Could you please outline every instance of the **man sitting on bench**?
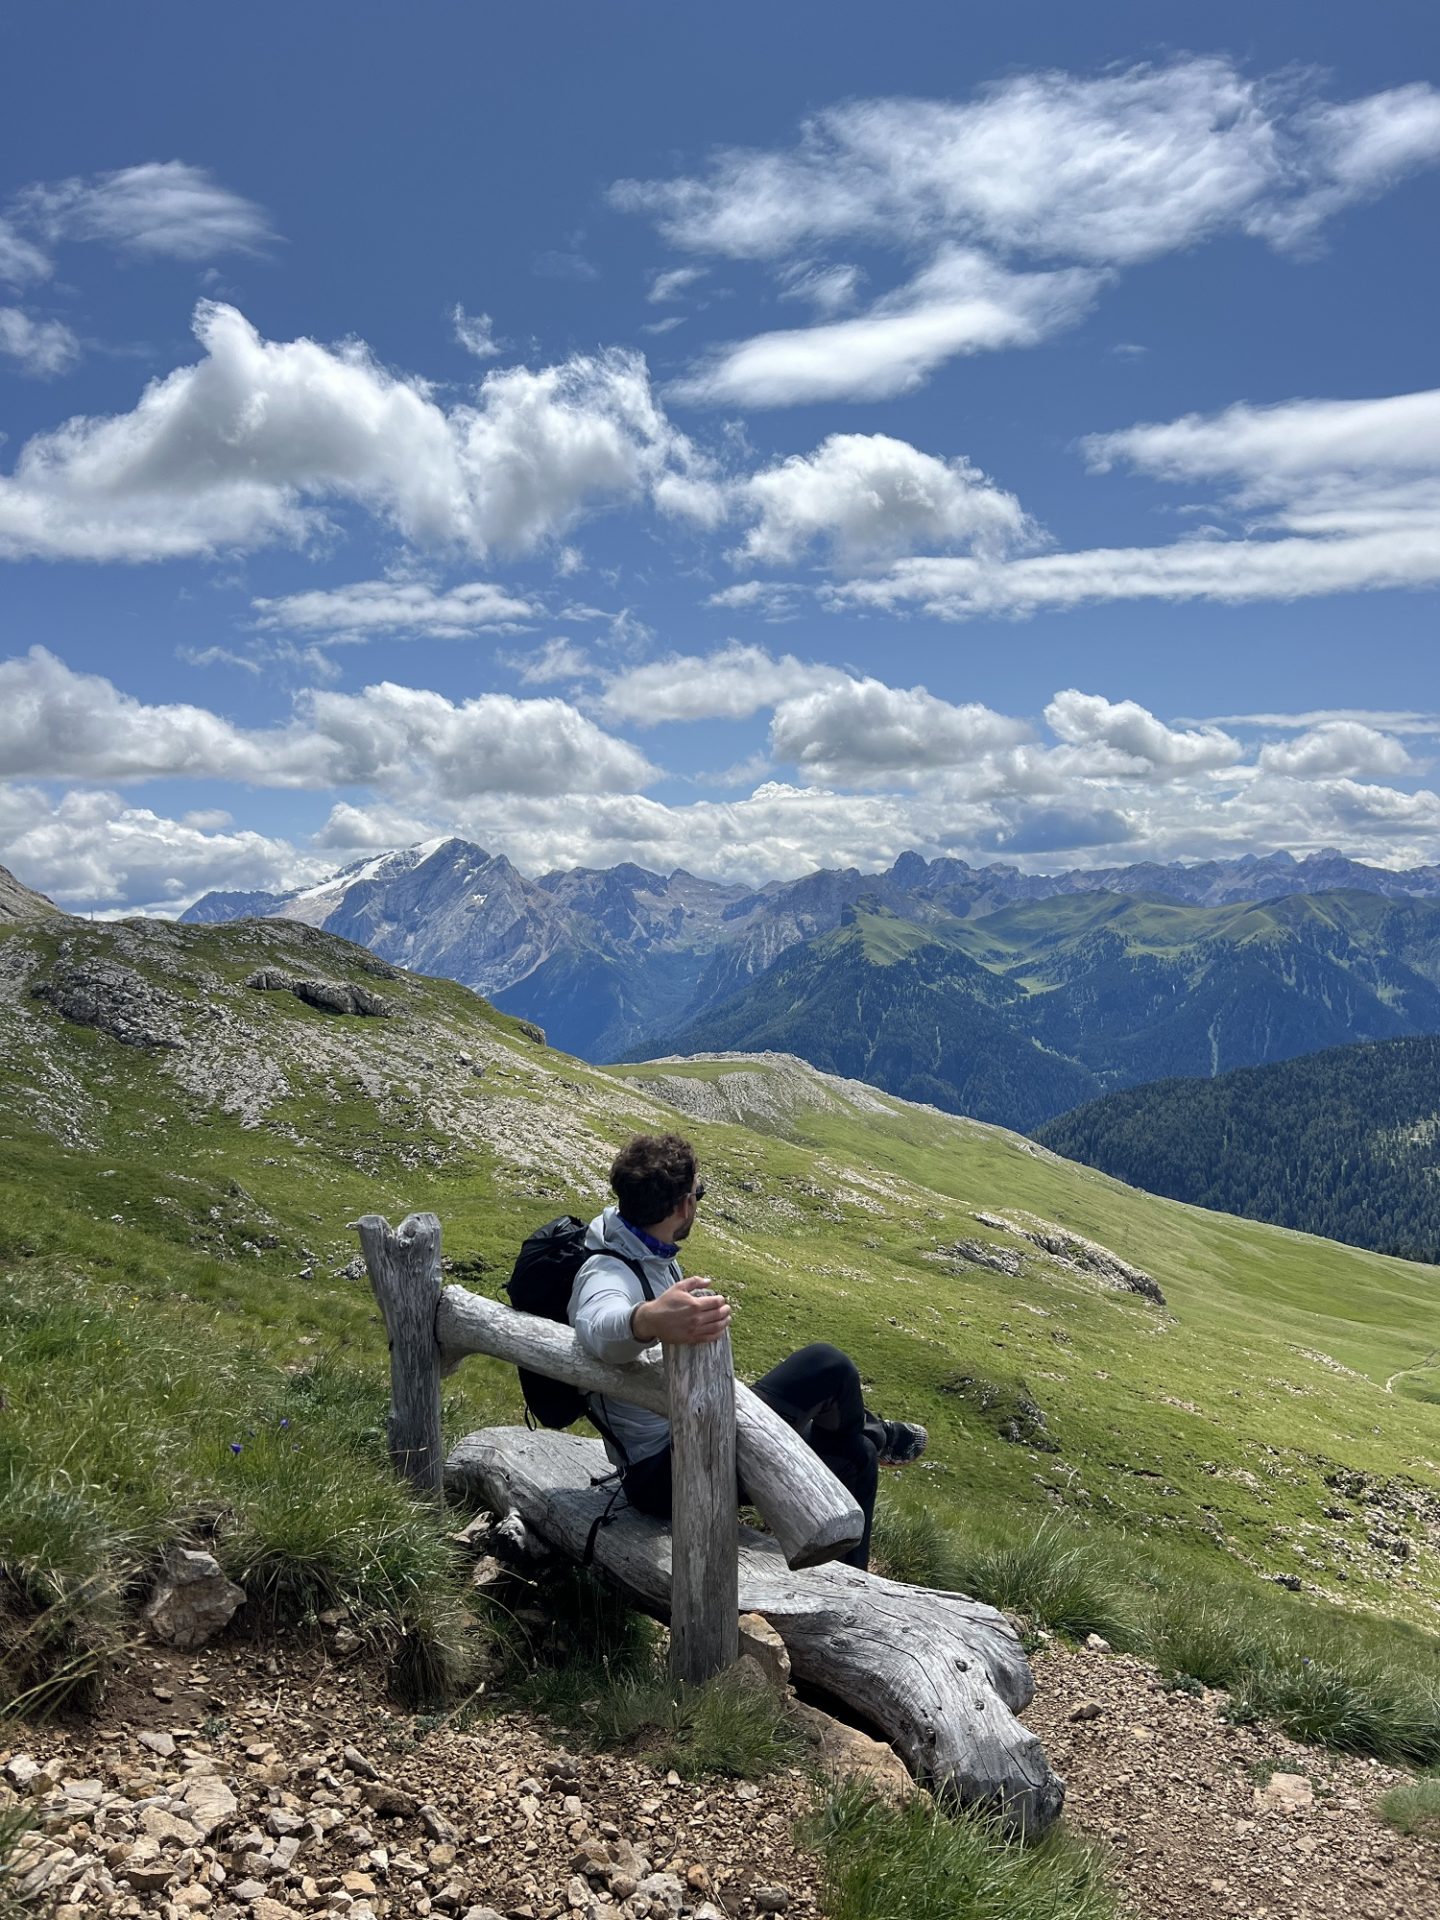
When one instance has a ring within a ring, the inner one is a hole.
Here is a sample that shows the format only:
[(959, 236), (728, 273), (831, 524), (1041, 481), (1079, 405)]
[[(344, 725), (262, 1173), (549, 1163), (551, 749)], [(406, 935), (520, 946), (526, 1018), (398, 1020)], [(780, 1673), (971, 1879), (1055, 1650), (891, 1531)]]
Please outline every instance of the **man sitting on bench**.
[[(705, 1191), (690, 1142), (674, 1134), (637, 1136), (620, 1151), (609, 1176), (617, 1201), (591, 1223), (586, 1244), (595, 1249), (579, 1270), (571, 1295), (568, 1317), (583, 1349), (611, 1365), (633, 1362), (650, 1344), (704, 1344), (719, 1338), (729, 1325), (731, 1307), (706, 1276), (681, 1276), (679, 1246), (690, 1234)], [(922, 1454), (928, 1437), (923, 1425), (882, 1419), (865, 1408), (857, 1367), (845, 1353), (819, 1342), (794, 1353), (753, 1384), (753, 1391), (803, 1437), (855, 1499), (865, 1515), (864, 1535), (844, 1560), (866, 1569), (880, 1464), (905, 1464)], [(610, 1397), (589, 1394), (586, 1403), (633, 1507), (666, 1520), (672, 1512), (670, 1427), (664, 1417)]]

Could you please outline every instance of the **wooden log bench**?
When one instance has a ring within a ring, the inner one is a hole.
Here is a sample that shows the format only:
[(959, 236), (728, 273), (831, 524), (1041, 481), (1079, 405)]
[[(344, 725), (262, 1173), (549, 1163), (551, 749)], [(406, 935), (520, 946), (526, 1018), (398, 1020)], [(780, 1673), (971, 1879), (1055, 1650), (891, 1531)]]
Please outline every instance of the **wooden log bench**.
[[(483, 1506), (564, 1554), (582, 1561), (593, 1535), (593, 1563), (647, 1608), (670, 1620), (672, 1672), (681, 1680), (707, 1680), (735, 1662), (741, 1611), (761, 1612), (785, 1641), (795, 1675), (848, 1704), (889, 1738), (917, 1778), (970, 1804), (991, 1807), (1012, 1831), (1035, 1835), (1051, 1823), (1063, 1805), (1064, 1783), (1050, 1769), (1039, 1740), (1015, 1718), (1033, 1696), (1033, 1678), (1018, 1636), (999, 1611), (966, 1597), (892, 1582), (838, 1561), (861, 1537), (864, 1520), (856, 1503), (801, 1438), (734, 1376), (729, 1340), (647, 1354), (630, 1367), (610, 1367), (582, 1352), (571, 1329), (440, 1283), (440, 1221), (420, 1213), (393, 1229), (378, 1215), (357, 1222), (370, 1279), (389, 1334), (392, 1383), (389, 1440), (394, 1465), (427, 1497), (454, 1496)], [(495, 1427), (470, 1435), (442, 1458), (440, 1376), (477, 1352), (667, 1415), (672, 1427), (676, 1512), (668, 1527), (620, 1504), (597, 1530), (611, 1497), (607, 1459), (600, 1442), (566, 1433)], [(736, 1512), (736, 1470), (770, 1533), (740, 1526)]]
[[(1038, 1834), (1056, 1816), (1063, 1801), (1063, 1784), (1050, 1770), (1040, 1740), (1015, 1717), (1034, 1696), (1030, 1667), (1015, 1632), (998, 1611), (960, 1595), (910, 1586), (839, 1563), (792, 1570), (776, 1540), (736, 1523), (731, 1495), (728, 1531), (738, 1539), (738, 1611), (760, 1612), (785, 1642), (795, 1676), (844, 1702), (889, 1739), (918, 1780), (955, 1793), (963, 1804), (994, 1806), (1012, 1828)], [(610, 1494), (592, 1482), (609, 1464), (598, 1440), (506, 1426), (475, 1432), (458, 1442), (446, 1464), (446, 1485), (457, 1497), (503, 1516), (517, 1514), (530, 1534), (579, 1561)], [(621, 1505), (594, 1536), (593, 1563), (648, 1608), (675, 1623), (671, 1575), (679, 1548), (666, 1525)]]

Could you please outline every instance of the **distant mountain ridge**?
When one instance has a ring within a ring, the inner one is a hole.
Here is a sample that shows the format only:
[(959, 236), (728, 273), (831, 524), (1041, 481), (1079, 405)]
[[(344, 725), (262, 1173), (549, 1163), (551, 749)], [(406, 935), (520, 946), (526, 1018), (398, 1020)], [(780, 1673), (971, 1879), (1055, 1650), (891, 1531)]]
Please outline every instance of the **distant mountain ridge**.
[(665, 1050), (679, 1054), (770, 1049), (951, 1111), (1028, 1130), (1105, 1091), (1174, 1074), (1199, 1078), (1356, 1040), (1440, 1032), (1440, 903), (1349, 891), (1205, 908), (1099, 894), (1021, 903), (976, 920), (901, 921), (873, 904), (855, 909), (843, 927), (786, 951), (762, 976), (665, 1036)]
[(711, 881), (679, 869), (666, 877), (629, 863), (606, 870), (573, 869), (528, 879), (507, 860), (457, 837), (375, 856), (309, 888), (287, 893), (209, 893), (180, 916), (192, 924), (261, 916), (296, 919), (365, 944), (387, 960), (474, 986), (501, 1008), (541, 1023), (555, 1046), (594, 1060), (614, 1059), (682, 1027), (744, 988), (790, 949), (837, 929), (862, 900), (910, 922), (974, 921), (1015, 905), (1099, 893), (1206, 907), (1347, 889), (1387, 897), (1440, 898), (1440, 866), (1391, 873), (1328, 851), (1298, 859), (1284, 853), (1184, 865), (1147, 864), (1046, 874), (905, 853), (883, 874), (828, 869), (758, 888)]
[(1079, 1160), (1149, 1192), (1401, 1256), (1440, 1263), (1440, 1037), (1433, 1034), (1343, 1046), (1277, 1064), (1231, 1071), (1212, 1080), (1166, 1079), (1111, 1094), (1066, 1113), (1037, 1131), (1035, 1138), (1067, 1158)]

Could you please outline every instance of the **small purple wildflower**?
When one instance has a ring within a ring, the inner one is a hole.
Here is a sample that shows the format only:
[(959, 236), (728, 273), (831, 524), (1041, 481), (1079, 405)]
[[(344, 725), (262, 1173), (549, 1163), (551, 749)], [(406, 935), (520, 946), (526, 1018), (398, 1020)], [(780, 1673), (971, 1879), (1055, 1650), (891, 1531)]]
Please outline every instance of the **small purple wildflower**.
[(241, 1454), (243, 1450), (243, 1445), (239, 1442), (230, 1442), (230, 1451), (235, 1455)]

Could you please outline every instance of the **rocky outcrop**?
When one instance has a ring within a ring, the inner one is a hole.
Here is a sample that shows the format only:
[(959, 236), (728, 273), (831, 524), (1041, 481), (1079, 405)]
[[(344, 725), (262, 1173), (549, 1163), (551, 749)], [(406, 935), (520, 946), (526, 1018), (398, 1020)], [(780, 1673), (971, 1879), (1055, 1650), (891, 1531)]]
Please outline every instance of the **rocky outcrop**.
[(156, 1049), (181, 1049), (187, 1045), (178, 1021), (178, 1009), (170, 996), (134, 971), (114, 961), (97, 957), (78, 962), (63, 960), (31, 988), (32, 997), (47, 1004), (72, 1023), (96, 1028), (125, 1045)]
[(327, 1013), (371, 1017), (392, 1017), (394, 1010), (390, 1004), (370, 989), (343, 982), (297, 977), (274, 968), (260, 968), (245, 981), (248, 987), (261, 991), (289, 992), (305, 1004)]
[(1103, 1246), (1059, 1224), (1026, 1214), (1012, 1217), (976, 1211), (974, 1218), (982, 1225), (1020, 1237), (1070, 1269), (1091, 1274), (1117, 1289), (1128, 1291), (1163, 1307), (1167, 1302), (1155, 1278)]
[(47, 897), (25, 886), (5, 866), (0, 866), (0, 926), (64, 917), (61, 910)]

